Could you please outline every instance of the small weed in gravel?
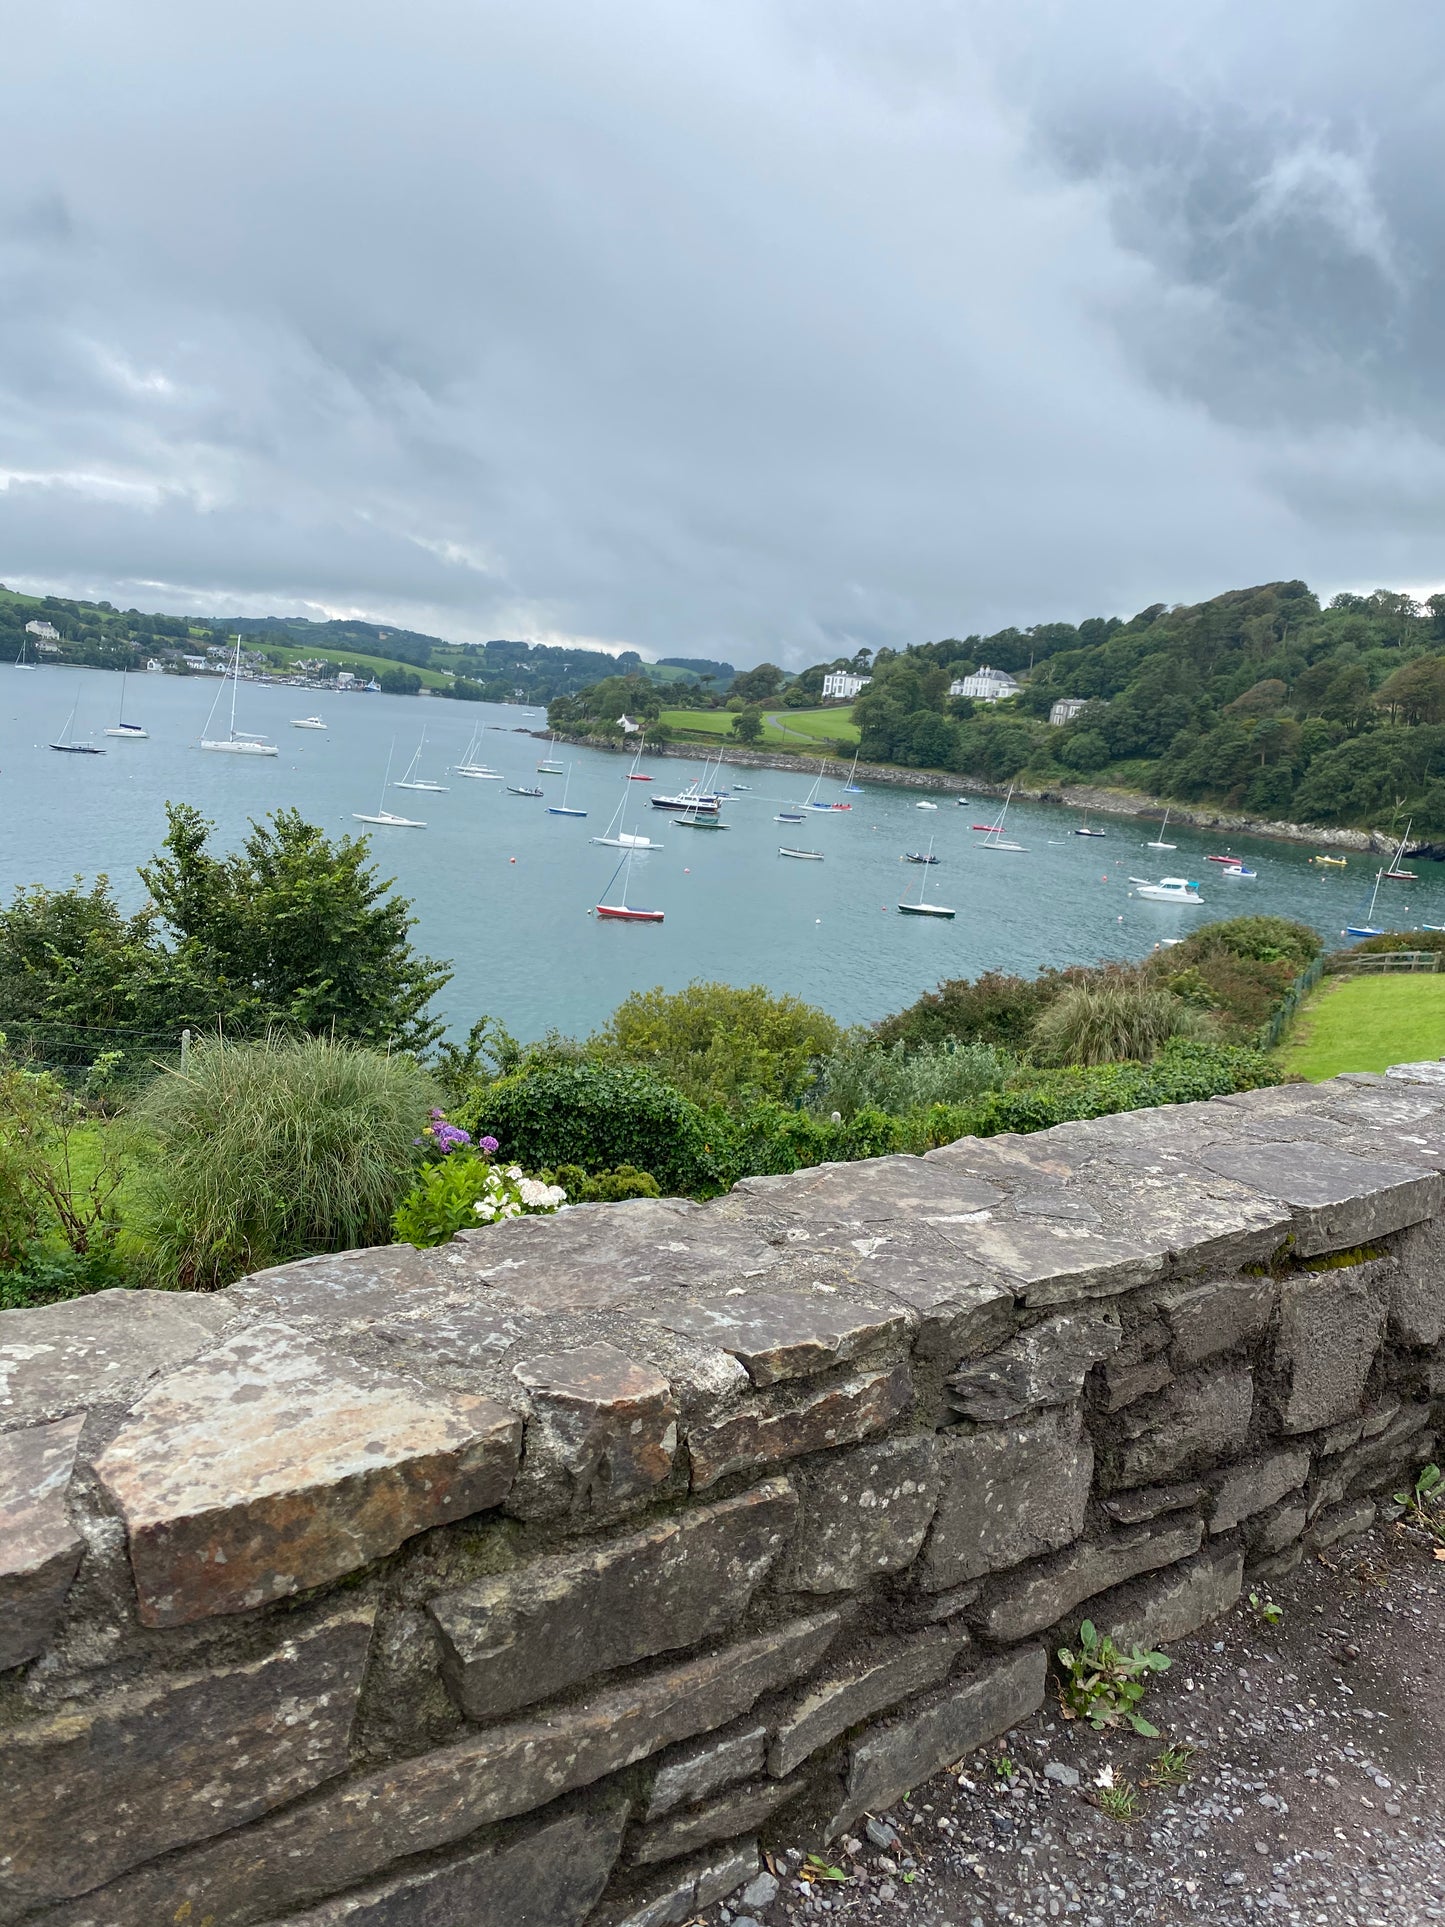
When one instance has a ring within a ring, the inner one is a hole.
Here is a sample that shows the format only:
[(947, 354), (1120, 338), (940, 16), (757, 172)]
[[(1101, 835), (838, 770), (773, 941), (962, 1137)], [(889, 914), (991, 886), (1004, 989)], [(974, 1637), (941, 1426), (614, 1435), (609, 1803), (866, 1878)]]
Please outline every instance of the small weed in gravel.
[(1086, 1620), (1081, 1623), (1078, 1650), (1060, 1648), (1057, 1656), (1062, 1672), (1060, 1683), (1060, 1703), (1065, 1719), (1086, 1718), (1097, 1732), (1126, 1722), (1146, 1738), (1159, 1738), (1159, 1731), (1137, 1711), (1151, 1673), (1166, 1671), (1172, 1662), (1162, 1652), (1141, 1650), (1137, 1645), (1127, 1654), (1119, 1650), (1109, 1636), (1100, 1637), (1092, 1621)]

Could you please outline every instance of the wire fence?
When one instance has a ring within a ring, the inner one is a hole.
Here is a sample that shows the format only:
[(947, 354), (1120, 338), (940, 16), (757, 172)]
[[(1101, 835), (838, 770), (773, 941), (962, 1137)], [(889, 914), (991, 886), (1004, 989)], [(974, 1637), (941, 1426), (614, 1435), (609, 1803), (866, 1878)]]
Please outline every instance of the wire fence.
[(1324, 976), (1326, 964), (1325, 956), (1322, 952), (1293, 981), (1270, 1020), (1261, 1029), (1258, 1046), (1264, 1050), (1271, 1050), (1278, 1044), (1293, 1021), (1301, 1004)]
[(136, 1025), (90, 1025), (47, 1020), (11, 1020), (0, 1025), (7, 1053), (30, 1069), (51, 1071), (70, 1081), (84, 1080), (98, 1060), (116, 1052), (124, 1062), (138, 1067), (144, 1062), (184, 1060), (191, 1042), (213, 1034), (213, 1028), (158, 1028)]

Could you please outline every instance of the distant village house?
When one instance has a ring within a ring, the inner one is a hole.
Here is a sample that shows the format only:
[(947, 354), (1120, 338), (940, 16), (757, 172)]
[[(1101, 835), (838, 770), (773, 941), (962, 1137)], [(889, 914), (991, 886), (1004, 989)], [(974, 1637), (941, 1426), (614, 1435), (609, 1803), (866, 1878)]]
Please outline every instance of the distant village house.
[(951, 683), (948, 690), (949, 697), (965, 697), (977, 702), (992, 703), (1014, 696), (1019, 692), (1020, 684), (1008, 673), (983, 665), (978, 670)]
[(822, 686), (823, 699), (838, 699), (851, 700), (872, 682), (871, 676), (857, 674), (850, 671), (832, 671), (825, 675)]
[(1049, 722), (1053, 727), (1060, 727), (1072, 721), (1087, 705), (1087, 699), (1075, 698), (1057, 700), (1050, 709)]

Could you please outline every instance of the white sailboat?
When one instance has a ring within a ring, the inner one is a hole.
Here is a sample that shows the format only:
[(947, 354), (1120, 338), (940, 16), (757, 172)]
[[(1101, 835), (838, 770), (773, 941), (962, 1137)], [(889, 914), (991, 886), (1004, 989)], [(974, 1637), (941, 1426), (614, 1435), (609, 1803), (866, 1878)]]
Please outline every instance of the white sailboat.
[(408, 767), (405, 777), (396, 783), (395, 787), (412, 790), (445, 793), (449, 786), (425, 779), (417, 778), (415, 774), (426, 743), (426, 731), (424, 726), (417, 749)]
[(108, 737), (120, 739), (139, 740), (148, 739), (148, 731), (142, 726), (133, 722), (127, 723), (124, 718), (124, 704), (128, 671), (122, 670), (121, 691), (117, 723), (105, 729), (104, 734)]
[(502, 775), (484, 763), (474, 761), (481, 731), (479, 724), (474, 730), (461, 762), (454, 766), (451, 773), (476, 780), (503, 781)]
[(49, 746), (52, 750), (63, 753), (95, 755), (103, 755), (107, 752), (103, 748), (92, 743), (72, 740), (71, 732), (78, 706), (80, 690), (78, 686), (76, 696), (59, 741), (52, 741)]
[[(540, 773), (556, 774), (564, 773), (564, 765), (552, 759), (545, 758), (536, 764), (536, 770)], [(555, 751), (555, 731), (549, 737), (549, 753)]]
[[(624, 793), (603, 834), (588, 839), (594, 844), (640, 851), (656, 850), (665, 847), (640, 834), (629, 834), (619, 829), (620, 819), (628, 801), (628, 793)], [(567, 788), (564, 783), (564, 802)]]
[(995, 822), (987, 829), (979, 846), (988, 849), (1020, 853), (1027, 853), (1026, 847), (1016, 842), (1003, 839), (1003, 831), (1008, 809), (1011, 802), (1015, 786), (1011, 784), (1003, 805)]
[(1159, 838), (1147, 842), (1144, 847), (1164, 851), (1173, 851), (1178, 847), (1174, 844), (1162, 840), (1168, 825), (1170, 808), (1166, 807), (1165, 816), (1160, 827)]
[[(914, 901), (903, 901), (898, 904), (899, 912), (906, 915), (931, 917), (941, 919), (952, 920), (956, 913), (954, 909), (926, 902), (923, 895), (927, 872), (925, 867), (920, 883), (918, 898)], [(932, 859), (933, 852), (933, 839), (930, 839), (926, 862)]]
[(211, 738), (208, 733), (227, 678), (223, 678), (207, 718), (200, 743), (201, 750), (271, 757), (278, 756), (278, 749), (263, 737), (253, 733), (238, 732), (235, 726), (237, 695), (240, 674), (241, 636), (237, 635), (233, 665), (228, 678), (231, 683), (231, 699), (229, 733), (225, 739)]
[(378, 809), (375, 813), (352, 812), (354, 819), (369, 824), (388, 827), (426, 828), (426, 822), (407, 818), (389, 811), (385, 807), (386, 794), (390, 783), (390, 771), (394, 754), (395, 738), (393, 738), (389, 751)]
[(20, 653), (13, 666), (17, 669), (34, 672), (38, 667), (37, 663), (26, 661), (26, 656), (29, 640), (28, 632), (22, 632)]

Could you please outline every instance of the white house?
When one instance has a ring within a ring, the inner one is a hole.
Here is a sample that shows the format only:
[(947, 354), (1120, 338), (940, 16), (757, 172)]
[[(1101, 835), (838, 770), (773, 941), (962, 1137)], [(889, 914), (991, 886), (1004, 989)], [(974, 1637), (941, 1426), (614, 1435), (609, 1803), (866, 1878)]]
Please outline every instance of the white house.
[(851, 700), (872, 682), (871, 676), (861, 675), (848, 671), (833, 671), (825, 675), (822, 686), (823, 699), (842, 699)]
[(25, 632), (27, 636), (38, 636), (42, 642), (60, 642), (60, 632), (53, 622), (47, 622), (42, 619), (26, 623)]
[(1050, 709), (1049, 722), (1051, 726), (1060, 727), (1072, 721), (1087, 705), (1087, 699), (1070, 698), (1057, 700)]
[(182, 660), (188, 668), (194, 671), (205, 671), (211, 669), (212, 665), (207, 656), (183, 655)]
[(632, 719), (625, 713), (616, 720), (626, 735), (637, 733), (643, 728), (641, 724)]
[(993, 703), (1016, 695), (1021, 687), (1017, 680), (1005, 672), (983, 665), (978, 670), (951, 683), (948, 692), (950, 697), (966, 697), (978, 702)]

